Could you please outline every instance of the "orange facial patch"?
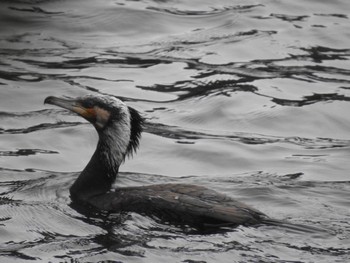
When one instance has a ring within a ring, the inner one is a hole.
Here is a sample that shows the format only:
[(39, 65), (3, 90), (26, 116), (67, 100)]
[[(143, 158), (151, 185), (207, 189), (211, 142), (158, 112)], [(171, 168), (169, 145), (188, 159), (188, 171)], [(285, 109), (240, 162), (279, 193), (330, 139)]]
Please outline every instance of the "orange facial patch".
[(110, 117), (110, 112), (99, 107), (95, 106), (92, 108), (85, 108), (81, 106), (77, 106), (75, 107), (74, 107), (73, 111), (80, 115), (93, 124), (96, 128), (100, 128), (100, 129), (104, 128), (108, 121)]
[(77, 113), (86, 119), (92, 121), (90, 120), (94, 120), (96, 117), (96, 113), (94, 109), (94, 108), (75, 107), (74, 107), (73, 111)]
[(94, 109), (96, 121), (95, 119), (95, 126), (99, 128), (103, 128), (107, 123), (110, 117), (110, 112), (106, 110), (95, 106), (93, 109)]
[(96, 118), (97, 114), (96, 109), (95, 111), (95, 107), (93, 108), (85, 108), (85, 114), (87, 118)]
[(94, 111), (95, 115), (96, 116), (101, 119), (103, 119), (107, 121), (108, 120), (110, 116), (110, 112), (101, 108), (95, 106), (92, 110)]

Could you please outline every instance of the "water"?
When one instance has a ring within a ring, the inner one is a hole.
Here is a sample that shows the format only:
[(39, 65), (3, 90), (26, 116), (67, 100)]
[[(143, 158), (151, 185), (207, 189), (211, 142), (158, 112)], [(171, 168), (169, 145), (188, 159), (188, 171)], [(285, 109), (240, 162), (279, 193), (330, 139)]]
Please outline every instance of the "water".
[[(275, 0), (217, 1), (91, 1), (18, 0), (0, 2), (0, 134), (0, 262), (94, 262), (106, 260), (117, 262), (344, 262), (350, 261), (350, 179), (349, 175), (350, 123), (350, 44), (349, 4), (347, 0), (327, 1), (279, 1)], [(327, 233), (302, 233), (272, 226), (240, 227), (221, 232), (200, 234), (133, 213), (125, 215), (84, 215), (70, 207), (68, 188), (86, 164), (95, 148), (97, 137), (92, 127), (80, 118), (63, 110), (43, 105), (44, 98), (50, 95), (75, 97), (88, 93), (99, 93), (117, 95), (142, 113), (147, 118), (147, 126), (137, 155), (122, 166), (118, 183), (123, 186), (173, 182), (201, 184), (239, 199), (275, 218), (326, 229)]]

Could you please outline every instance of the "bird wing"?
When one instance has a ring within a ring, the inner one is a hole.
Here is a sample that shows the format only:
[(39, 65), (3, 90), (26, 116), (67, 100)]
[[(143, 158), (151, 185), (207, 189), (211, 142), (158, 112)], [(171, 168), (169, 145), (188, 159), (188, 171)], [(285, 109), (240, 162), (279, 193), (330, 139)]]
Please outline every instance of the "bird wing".
[(165, 215), (178, 221), (204, 221), (223, 222), (237, 224), (251, 224), (258, 223), (261, 219), (266, 217), (263, 213), (248, 206), (225, 195), (201, 186), (181, 184), (163, 184), (161, 185), (153, 185), (149, 186), (121, 188), (116, 190), (111, 197), (111, 202), (106, 206), (106, 210), (119, 211), (131, 211), (156, 214), (159, 215)]

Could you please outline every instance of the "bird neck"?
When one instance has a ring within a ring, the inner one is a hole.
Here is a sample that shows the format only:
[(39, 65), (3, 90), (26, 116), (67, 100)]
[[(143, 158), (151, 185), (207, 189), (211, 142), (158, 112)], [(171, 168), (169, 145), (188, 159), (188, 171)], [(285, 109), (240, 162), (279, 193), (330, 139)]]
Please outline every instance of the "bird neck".
[(70, 189), (70, 192), (72, 199), (85, 200), (89, 199), (91, 197), (99, 195), (105, 193), (109, 191), (115, 179), (118, 172), (119, 166), (108, 167), (102, 159), (101, 161), (101, 155), (97, 148), (91, 159), (87, 165), (81, 173)]
[(118, 173), (119, 167), (124, 160), (126, 151), (128, 146), (128, 138), (130, 138), (130, 134), (118, 133), (122, 136), (115, 136), (115, 131), (112, 133), (107, 132), (99, 133), (99, 140), (95, 151), (91, 159), (79, 176), (70, 189), (71, 198), (77, 200), (86, 201), (90, 198), (103, 194), (109, 191)]

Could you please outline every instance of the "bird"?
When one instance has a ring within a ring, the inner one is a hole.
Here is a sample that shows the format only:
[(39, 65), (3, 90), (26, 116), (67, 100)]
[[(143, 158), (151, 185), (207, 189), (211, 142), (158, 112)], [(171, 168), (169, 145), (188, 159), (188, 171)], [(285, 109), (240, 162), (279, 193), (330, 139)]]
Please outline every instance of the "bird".
[(137, 110), (127, 105), (120, 99), (110, 95), (90, 94), (75, 98), (49, 96), (44, 100), (44, 104), (51, 104), (73, 112), (84, 118), (94, 126), (98, 134), (98, 141), (96, 149), (88, 163), (70, 188), (70, 198), (74, 202), (107, 212), (134, 212), (144, 215), (154, 216), (167, 222), (175, 222), (176, 224), (191, 225), (202, 228), (207, 227), (226, 226), (253, 225), (270, 223), (274, 224), (279, 221), (271, 219), (265, 214), (229, 196), (203, 186), (180, 183), (171, 183), (140, 186), (112, 188), (117, 178), (120, 165), (124, 162), (125, 158), (134, 154), (139, 146), (142, 132), (145, 125), (145, 120)]

